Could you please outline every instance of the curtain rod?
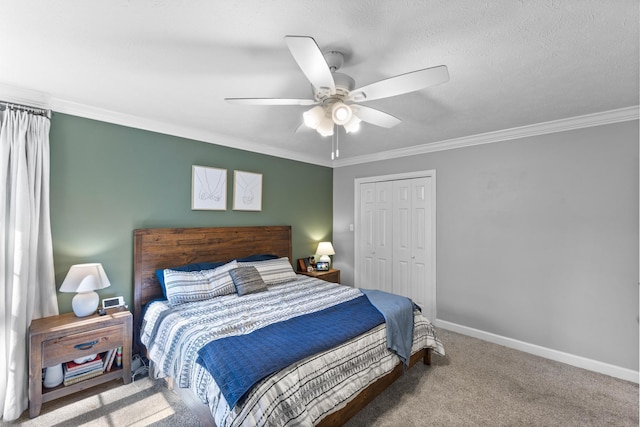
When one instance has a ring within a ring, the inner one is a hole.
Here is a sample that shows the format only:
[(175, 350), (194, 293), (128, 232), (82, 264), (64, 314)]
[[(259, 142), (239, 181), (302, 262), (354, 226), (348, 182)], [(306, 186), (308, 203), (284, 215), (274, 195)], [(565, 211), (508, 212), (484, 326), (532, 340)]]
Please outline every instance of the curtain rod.
[(12, 109), (23, 110), (37, 115), (41, 115), (51, 119), (51, 110), (34, 107), (20, 104), (12, 103), (0, 100), (0, 107), (4, 107), (4, 109)]

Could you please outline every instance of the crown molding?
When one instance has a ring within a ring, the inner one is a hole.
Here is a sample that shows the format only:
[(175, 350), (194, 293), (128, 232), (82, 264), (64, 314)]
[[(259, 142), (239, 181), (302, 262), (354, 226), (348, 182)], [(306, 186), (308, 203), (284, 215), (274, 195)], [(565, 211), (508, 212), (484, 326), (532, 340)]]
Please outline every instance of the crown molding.
[(473, 146), (517, 139), (546, 134), (623, 122), (639, 119), (640, 106), (633, 106), (624, 108), (580, 116), (491, 132), (452, 139), (392, 150), (366, 155), (337, 160), (333, 161), (333, 167), (340, 167), (404, 157)]
[(196, 128), (181, 126), (174, 124), (123, 113), (66, 100), (37, 91), (6, 85), (0, 83), (0, 100), (12, 103), (17, 103), (50, 110), (56, 112), (119, 125), (178, 137), (263, 154), (332, 168), (331, 160), (326, 160), (302, 153), (296, 153), (286, 150), (267, 146)]
[(196, 128), (182, 126), (162, 121), (152, 120), (134, 115), (126, 114), (58, 99), (51, 99), (51, 109), (58, 112), (130, 127), (179, 137), (258, 153), (287, 159), (329, 167), (333, 166), (330, 160), (324, 162), (312, 156), (258, 144), (241, 139)]
[(0, 83), (0, 100), (28, 105), (71, 115), (174, 136), (258, 153), (327, 167), (340, 167), (448, 150), (517, 139), (540, 135), (634, 120), (639, 120), (640, 106), (635, 106), (536, 124), (424, 144), (410, 147), (343, 159), (325, 160), (317, 157), (266, 146), (241, 139), (204, 130), (176, 125), (162, 121), (152, 120), (138, 116), (95, 107), (63, 99), (41, 92)]

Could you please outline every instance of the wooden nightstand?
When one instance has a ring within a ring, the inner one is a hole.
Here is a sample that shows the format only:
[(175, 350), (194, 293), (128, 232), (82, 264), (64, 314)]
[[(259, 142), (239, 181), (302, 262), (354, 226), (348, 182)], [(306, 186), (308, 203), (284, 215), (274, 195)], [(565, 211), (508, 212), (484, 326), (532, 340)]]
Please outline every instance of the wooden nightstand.
[[(131, 383), (132, 314), (126, 309), (109, 309), (104, 316), (95, 315), (79, 318), (70, 313), (33, 320), (29, 330), (29, 417), (33, 418), (39, 415), (43, 403), (115, 379), (122, 378), (125, 384)], [(113, 369), (96, 377), (66, 386), (62, 385), (49, 389), (43, 388), (42, 377), (42, 369), (95, 353), (101, 353), (122, 346), (122, 367)]]
[(340, 270), (335, 269), (331, 269), (328, 271), (324, 271), (302, 272), (297, 273), (317, 278), (326, 281), (340, 284)]

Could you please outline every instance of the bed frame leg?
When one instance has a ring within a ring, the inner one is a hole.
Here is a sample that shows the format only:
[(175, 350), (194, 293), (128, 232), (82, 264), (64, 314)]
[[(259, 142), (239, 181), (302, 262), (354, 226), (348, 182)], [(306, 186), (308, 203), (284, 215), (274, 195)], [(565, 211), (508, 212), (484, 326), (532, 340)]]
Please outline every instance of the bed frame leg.
[(174, 390), (174, 382), (173, 378), (167, 377), (164, 378), (168, 389), (172, 391)]
[(426, 347), (423, 359), (423, 363), (426, 365), (431, 365), (431, 349)]

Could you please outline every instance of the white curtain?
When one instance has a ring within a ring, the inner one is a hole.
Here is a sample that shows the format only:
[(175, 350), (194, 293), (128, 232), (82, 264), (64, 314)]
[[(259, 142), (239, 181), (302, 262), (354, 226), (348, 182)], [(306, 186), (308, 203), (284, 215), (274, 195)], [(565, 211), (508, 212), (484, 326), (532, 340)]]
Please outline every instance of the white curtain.
[(28, 329), (32, 319), (58, 314), (53, 263), (53, 255), (49, 208), (49, 137), (50, 121), (48, 117), (7, 105), (0, 113), (0, 323), (0, 412), (3, 421), (15, 420), (28, 406)]

